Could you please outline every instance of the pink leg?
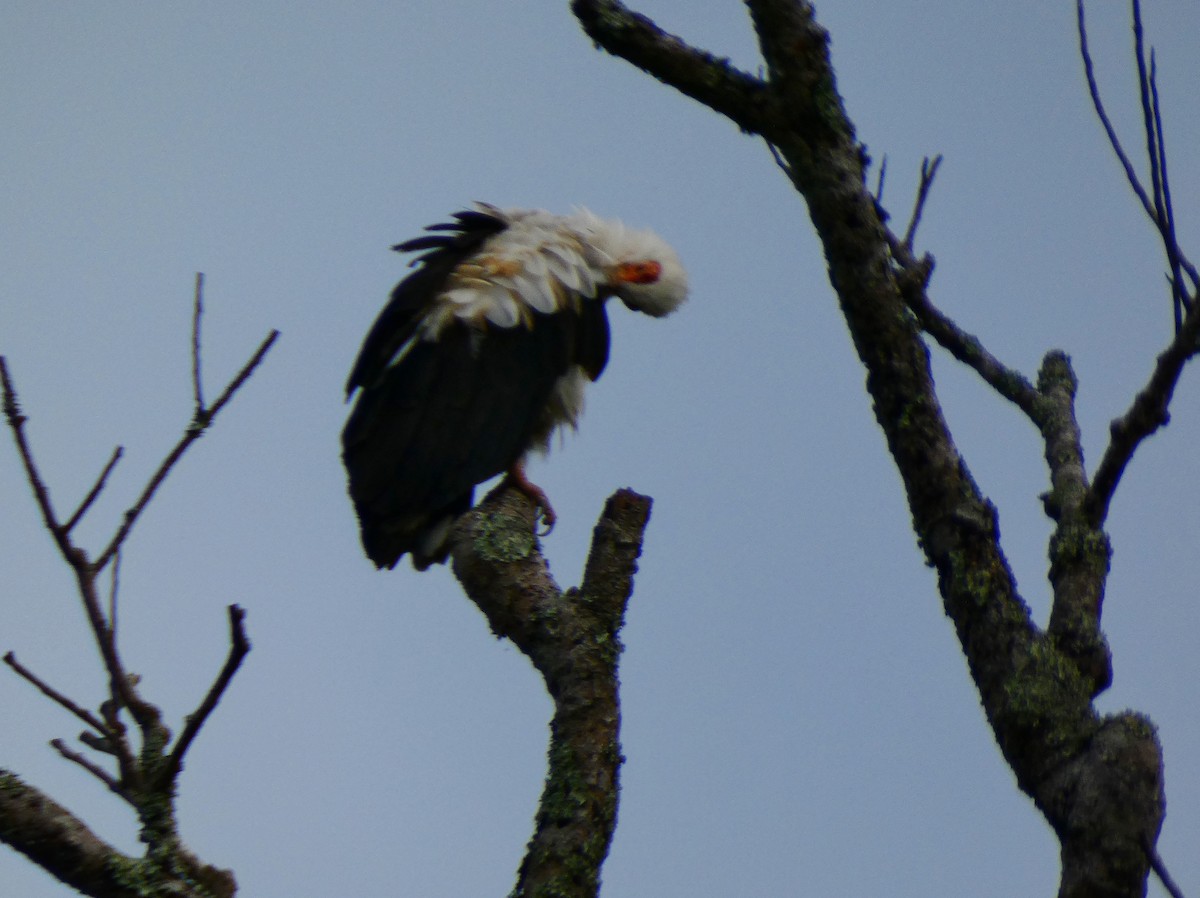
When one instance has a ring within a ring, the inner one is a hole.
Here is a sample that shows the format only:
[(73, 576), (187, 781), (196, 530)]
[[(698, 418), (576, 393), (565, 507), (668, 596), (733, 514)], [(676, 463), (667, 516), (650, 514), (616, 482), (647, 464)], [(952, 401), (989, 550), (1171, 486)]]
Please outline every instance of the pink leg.
[(546, 492), (527, 478), (523, 459), (518, 459), (507, 471), (508, 478), (512, 485), (530, 498), (540, 510), (542, 520), (545, 525), (547, 534), (552, 529), (557, 519), (556, 514), (552, 507)]

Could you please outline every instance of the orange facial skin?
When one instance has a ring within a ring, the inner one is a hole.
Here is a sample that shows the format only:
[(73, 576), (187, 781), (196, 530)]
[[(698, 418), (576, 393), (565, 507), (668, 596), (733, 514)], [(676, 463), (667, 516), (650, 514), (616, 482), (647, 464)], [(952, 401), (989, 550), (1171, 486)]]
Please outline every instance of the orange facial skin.
[(659, 262), (651, 260), (622, 263), (616, 267), (616, 279), (622, 282), (633, 284), (650, 284), (658, 281), (662, 272), (662, 267)]

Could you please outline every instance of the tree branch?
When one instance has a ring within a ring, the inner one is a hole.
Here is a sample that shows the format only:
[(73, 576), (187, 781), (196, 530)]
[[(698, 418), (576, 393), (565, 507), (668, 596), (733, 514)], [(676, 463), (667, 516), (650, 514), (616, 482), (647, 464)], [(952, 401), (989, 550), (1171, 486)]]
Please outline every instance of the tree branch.
[[(124, 672), (116, 649), (114, 635), (101, 609), (95, 588), (95, 572), (89, 563), (85, 552), (73, 544), (65, 527), (59, 524), (52, 506), (48, 490), (44, 484), (24, 432), (25, 416), (20, 412), (18, 398), (4, 358), (0, 356), (0, 383), (2, 387), (5, 414), (46, 527), (51, 534), (63, 557), (75, 574), (81, 597), (93, 634), (110, 675), (110, 686), (113, 699), (135, 711), (141, 704)], [(133, 770), (131, 753), (123, 751), (117, 756), (122, 760), (122, 775), (132, 775)]]
[(5, 416), (11, 430), (30, 485), (43, 518), (44, 524), (54, 538), (64, 556), (68, 557), (71, 548), (62, 527), (58, 523), (47, 488), (41, 478), (34, 460), (24, 432), (24, 425), (27, 419), (21, 412), (17, 395), (10, 376), (5, 358), (0, 355), (0, 388), (3, 394), (3, 407)]
[(117, 446), (106, 464), (94, 485), (82, 501), (74, 513), (63, 526), (65, 533), (69, 534), (90, 508), (106, 484), (108, 478), (123, 454), (123, 447)]
[(932, 303), (928, 296), (927, 285), (933, 269), (933, 258), (927, 254), (922, 260), (915, 259), (907, 245), (896, 238), (889, 230), (887, 234), (891, 251), (900, 267), (897, 280), (904, 302), (915, 316), (922, 329), (957, 360), (973, 370), (1000, 395), (1014, 404), (1032, 420), (1037, 423), (1038, 393), (1034, 386), (1018, 371), (1004, 364), (989, 351), (976, 336), (964, 330)]
[(198, 709), (186, 718), (186, 724), (158, 777), (158, 788), (166, 788), (171, 785), (182, 768), (184, 758), (192, 742), (222, 697), (251, 647), (244, 628), (245, 610), (236, 605), (229, 605), (228, 610), (230, 629), (230, 650), (225, 664)]
[[(91, 896), (131, 898), (150, 893), (209, 898), (231, 896), (236, 889), (231, 873), (204, 865), (185, 848), (177, 832), (175, 782), (186, 752), (225, 691), (249, 648), (243, 625), (244, 612), (236, 606), (230, 606), (231, 649), (225, 665), (168, 755), (171, 734), (158, 708), (139, 695), (136, 677), (125, 671), (116, 643), (118, 572), (121, 548), (133, 525), (186, 449), (209, 427), (217, 415), (260, 364), (279, 334), (273, 330), (212, 406), (204, 407), (200, 381), (200, 318), (202, 279), (198, 277), (193, 317), (193, 392), (196, 405), (192, 422), (127, 513), (112, 539), (94, 563), (71, 540), (70, 531), (102, 491), (122, 451), (118, 448), (67, 525), (60, 525), (23, 430), (25, 423), (6, 364), (0, 356), (0, 386), (3, 392), (3, 407), (44, 522), (75, 576), (82, 604), (109, 678), (109, 698), (100, 705), (101, 720), (60, 694), (18, 664), (10, 652), (4, 660), (49, 697), (81, 718), (100, 735), (87, 731), (79, 737), (89, 748), (115, 756), (120, 776), (114, 776), (58, 739), (50, 743), (63, 757), (85, 769), (135, 808), (147, 854), (141, 859), (125, 857), (96, 841), (97, 862), (111, 879), (97, 878), (92, 871), (78, 872), (73, 859), (63, 859), (56, 847), (42, 844), (57, 839), (56, 826), (65, 818), (72, 832), (83, 827), (66, 812), (9, 774), (0, 775), (0, 839), (26, 854), (58, 878)], [(112, 563), (110, 605), (106, 615), (96, 581), (107, 564)], [(120, 716), (126, 708), (140, 729), (141, 744), (135, 754)], [(41, 831), (41, 843), (29, 844), (27, 834)], [(3, 798), (30, 797), (29, 806)], [(41, 810), (42, 819), (27, 819)]]
[(1088, 519), (1084, 506), (1088, 488), (1081, 437), (1074, 406), (1078, 382), (1065, 353), (1054, 350), (1046, 355), (1038, 379), (1037, 421), (1045, 445), (1045, 458), (1050, 472), (1051, 490), (1043, 499), (1046, 511), (1057, 524), (1049, 544), (1049, 577), (1054, 594), (1047, 633), (1061, 653), (1074, 664), (1092, 698), (1112, 685), (1112, 656), (1101, 628), (1101, 615), (1111, 552), (1109, 540), (1101, 526)]
[(232, 872), (201, 864), (193, 858), (185, 859), (176, 869), (148, 860), (126, 856), (96, 836), (85, 823), (45, 794), (8, 771), (0, 770), (0, 839), (65, 884), (93, 898), (140, 898), (148, 893), (142, 886), (154, 883), (162, 889), (155, 894), (168, 894), (185, 898), (231, 898), (237, 890)]
[(1106, 519), (1113, 495), (1127, 465), (1142, 442), (1169, 421), (1169, 405), (1184, 367), (1194, 354), (1200, 335), (1200, 304), (1194, 303), (1183, 321), (1183, 325), (1166, 349), (1158, 357), (1149, 381), (1137, 395), (1126, 413), (1110, 424), (1110, 441), (1098, 466), (1086, 501), (1089, 518), (1095, 526), (1101, 526)]
[(918, 190), (914, 203), (914, 207), (902, 244), (909, 252), (913, 252), (915, 237), (927, 199), (939, 168), (943, 160), (942, 154), (938, 154), (931, 161), (927, 156), (922, 162)]
[(88, 710), (79, 705), (64, 694), (56, 690), (27, 668), (18, 662), (13, 652), (9, 651), (3, 657), (4, 662), (13, 669), (16, 673), (36, 687), (39, 691), (74, 715), (104, 737), (108, 735), (108, 727)]
[[(1154, 193), (1153, 200), (1144, 188), (1109, 119), (1101, 98), (1088, 45), (1084, 0), (1076, 0), (1080, 53), (1094, 110), (1104, 129), (1110, 145), (1124, 171), (1127, 181), (1161, 236), (1173, 273), (1182, 268), (1188, 273), (1195, 289), (1200, 289), (1200, 272), (1184, 255), (1175, 237), (1173, 211), (1169, 205), (1169, 193), (1163, 190), (1165, 179), (1165, 157), (1161, 141), (1161, 117), (1157, 107), (1156, 87), (1146, 74), (1139, 1), (1132, 0), (1136, 57), (1139, 75), (1139, 93), (1142, 99), (1143, 114)], [(1182, 290), (1182, 283), (1173, 284), (1173, 295), (1178, 296), (1177, 290)]]
[(122, 523), (109, 543), (91, 566), (98, 572), (109, 562), (128, 536), (134, 524), (174, 466), (190, 446), (202, 435), (225, 405), (252, 374), (279, 336), (279, 330), (272, 330), (241, 370), (234, 378), (211, 408), (199, 410), (179, 441), (153, 474), (140, 496), (125, 514)]
[[(865, 182), (866, 155), (839, 95), (829, 52), (829, 38), (807, 0), (747, 0), (769, 76), (768, 88), (775, 98), (757, 108), (787, 111), (764, 125), (764, 134), (777, 149), (822, 241), (832, 284), (866, 375), (874, 410), (903, 481), (918, 538), (937, 575), (944, 606), (954, 625), (994, 734), (1019, 783), (1045, 815), (1062, 842), (1063, 876), (1060, 898), (1142, 893), (1150, 867), (1140, 843), (1146, 833), (1156, 836), (1165, 811), (1161, 791), (1161, 751), (1149, 721), (1132, 714), (1100, 719), (1090, 701), (1091, 685), (1053, 638), (1039, 631), (1018, 592), (1000, 545), (995, 510), (978, 489), (946, 426), (930, 374), (928, 353), (911, 312), (913, 284), (925, 287), (920, 272), (896, 272), (896, 245)], [(1029, 385), (1003, 376), (1004, 368), (972, 348), (962, 334), (943, 326), (941, 334), (1010, 399), (1037, 413)]]
[(49, 743), (63, 758), (76, 764), (90, 773), (99, 780), (112, 792), (132, 804), (134, 803), (130, 795), (117, 779), (81, 754), (71, 749), (60, 739), (54, 739)]
[(712, 109), (719, 111), (745, 132), (762, 134), (770, 139), (765, 124), (769, 117), (763, 106), (769, 102), (769, 93), (761, 80), (732, 66), (728, 60), (690, 46), (678, 37), (662, 30), (648, 17), (632, 11), (618, 0), (573, 0), (571, 8), (584, 30), (597, 46), (616, 56), (624, 59), (668, 85)]
[(1151, 840), (1147, 838), (1144, 843), (1144, 848), (1150, 861), (1152, 868), (1162, 883), (1164, 888), (1172, 898), (1184, 898), (1183, 892), (1173, 879), (1170, 874)]
[(617, 663), (621, 649), (619, 637), (650, 510), (650, 498), (622, 489), (610, 497), (596, 526), (581, 588), (559, 591), (534, 537), (536, 510), (526, 495), (503, 484), (456, 524), (452, 554), (454, 572), (497, 636), (509, 638), (538, 668), (555, 703), (549, 751), (549, 771), (536, 819), (535, 831), (519, 870), (513, 897), (555, 894), (564, 898), (594, 898), (598, 891), (600, 867), (608, 851), (616, 818), (620, 753)]
[(204, 276), (202, 272), (196, 272), (193, 305), (192, 336), (192, 374), (194, 409), (194, 419), (198, 420), (204, 413), (205, 409), (201, 371), (201, 323), (203, 311), (203, 292)]

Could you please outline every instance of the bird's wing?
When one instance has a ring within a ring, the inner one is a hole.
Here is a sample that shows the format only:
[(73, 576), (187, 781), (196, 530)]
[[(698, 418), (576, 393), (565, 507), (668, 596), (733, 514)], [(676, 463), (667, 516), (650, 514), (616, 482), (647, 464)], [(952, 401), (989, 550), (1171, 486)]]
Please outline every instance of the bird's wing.
[(358, 398), (343, 435), (344, 460), (350, 477), (350, 491), (359, 515), (364, 545), (376, 565), (392, 567), (405, 552), (425, 553), (425, 537), (448, 516), (456, 516), (470, 507), (474, 486), (509, 469), (542, 434), (546, 407), (560, 379), (577, 364), (590, 373), (598, 367), (596, 346), (607, 345), (607, 323), (602, 303), (585, 303), (581, 313), (536, 314), (532, 327), (487, 327), (482, 330), (458, 321), (444, 329), (436, 341), (418, 340), (400, 363), (392, 366)]
[(396, 245), (393, 249), (400, 252), (429, 250), (412, 262), (417, 269), (395, 287), (388, 302), (369, 331), (346, 384), (346, 392), (349, 397), (357, 388), (369, 386), (381, 376), (401, 348), (414, 334), (424, 312), (441, 291), (455, 268), (479, 249), (489, 237), (504, 230), (508, 222), (498, 214), (473, 210), (456, 213), (453, 222), (435, 224), (425, 230), (438, 232)]

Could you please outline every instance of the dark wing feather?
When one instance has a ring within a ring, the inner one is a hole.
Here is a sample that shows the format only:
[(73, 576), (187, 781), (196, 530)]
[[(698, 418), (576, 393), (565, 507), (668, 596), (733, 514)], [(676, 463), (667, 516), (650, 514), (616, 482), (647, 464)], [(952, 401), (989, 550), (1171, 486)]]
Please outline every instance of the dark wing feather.
[(346, 384), (347, 395), (374, 382), (385, 370), (393, 354), (412, 336), (421, 316), (455, 267), (479, 248), (488, 237), (505, 229), (507, 225), (503, 219), (478, 211), (455, 213), (456, 223), (444, 223), (426, 229), (447, 230), (455, 233), (419, 237), (393, 247), (402, 252), (424, 249), (432, 250), (414, 261), (417, 269), (394, 288), (389, 302), (379, 315), (369, 331)]
[(544, 427), (546, 407), (557, 382), (574, 364), (597, 376), (607, 354), (608, 328), (604, 307), (600, 301), (585, 301), (582, 313), (535, 314), (533, 327), (491, 328), (479, 331), (460, 321), (447, 328), (436, 342), (422, 341), (359, 397), (343, 435), (344, 458), (368, 556), (380, 567), (392, 567), (408, 551), (419, 569), (444, 560), (449, 547), (427, 544), (429, 534), (471, 507), (474, 486), (506, 470), (525, 453)]
[[(403, 242), (392, 247), (395, 252), (411, 252), (429, 249), (454, 249), (456, 236), (439, 235), (426, 235)], [(424, 261), (424, 257), (413, 260), (411, 264), (415, 265)]]
[(606, 367), (609, 356), (610, 344), (610, 331), (604, 301), (584, 302), (576, 340), (576, 354), (575, 363), (583, 369), (591, 381), (596, 381)]

